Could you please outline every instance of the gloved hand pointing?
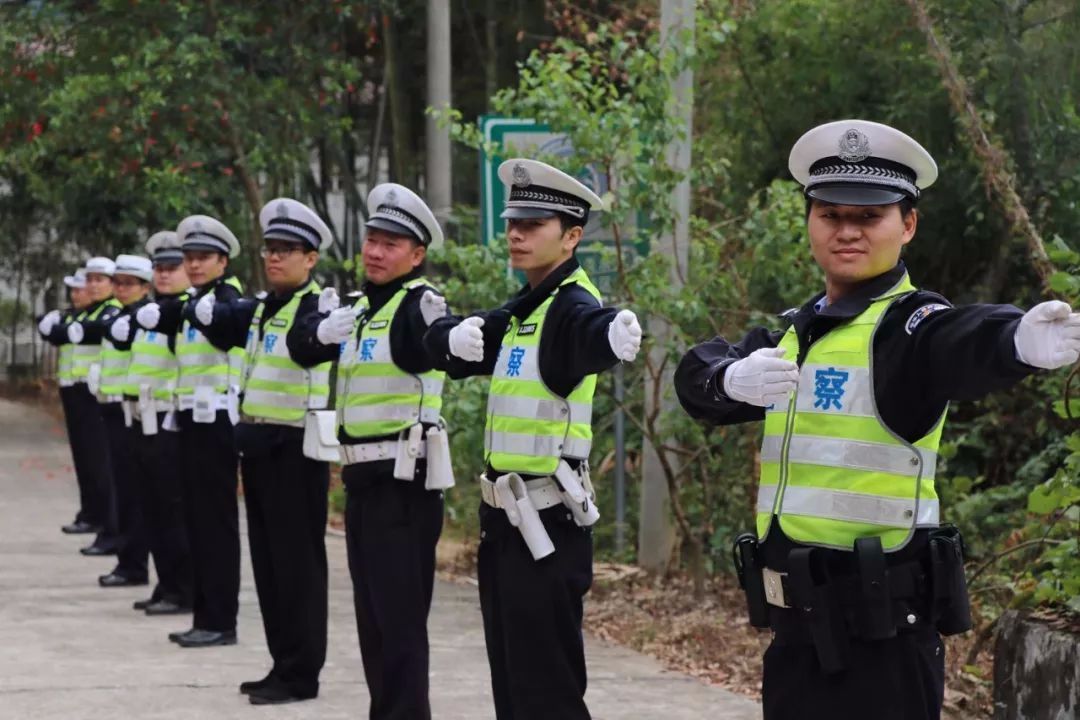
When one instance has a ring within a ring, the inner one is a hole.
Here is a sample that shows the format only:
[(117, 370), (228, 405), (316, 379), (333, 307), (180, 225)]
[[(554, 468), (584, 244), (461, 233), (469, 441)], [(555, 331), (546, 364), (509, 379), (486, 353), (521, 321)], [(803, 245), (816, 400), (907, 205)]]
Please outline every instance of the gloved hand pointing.
[(40, 321), (38, 326), (39, 332), (43, 335), (48, 335), (52, 330), (60, 321), (61, 315), (59, 311), (54, 309), (46, 314)]
[(194, 312), (197, 320), (205, 326), (212, 325), (214, 310), (214, 295), (208, 294), (201, 298), (196, 304)]
[(618, 313), (608, 327), (608, 341), (613, 352), (620, 361), (630, 361), (634, 360), (640, 348), (642, 336), (642, 329), (635, 314), (631, 311), (624, 309)]
[(149, 330), (155, 329), (159, 323), (161, 314), (160, 307), (157, 303), (149, 303), (136, 311), (136, 322), (143, 328)]
[(340, 299), (336, 288), (332, 287), (327, 287), (321, 291), (318, 302), (318, 310), (319, 314), (332, 312), (340, 307)]
[(84, 329), (81, 323), (75, 322), (68, 326), (67, 331), (67, 335), (70, 342), (76, 344), (81, 343), (84, 337)]
[(723, 391), (731, 399), (762, 407), (785, 403), (789, 394), (796, 388), (799, 376), (799, 369), (797, 363), (782, 359), (786, 352), (784, 348), (763, 348), (753, 352), (749, 356), (728, 365), (724, 371)]
[(451, 330), (448, 335), (449, 352), (453, 355), (464, 360), (472, 362), (479, 362), (483, 360), (484, 352), (484, 345), (483, 334), (480, 328), (484, 325), (483, 318), (473, 316), (467, 318)]
[(127, 342), (130, 333), (131, 323), (131, 319), (129, 315), (124, 315), (115, 320), (110, 327), (110, 336), (116, 341), (123, 342)]
[(1073, 312), (1068, 304), (1060, 301), (1048, 301), (1035, 306), (1022, 317), (1015, 333), (1014, 342), (1017, 359), (1029, 365), (1045, 369), (1054, 369), (1075, 363), (1080, 355), (1080, 313)]
[(337, 345), (347, 340), (352, 333), (357, 317), (357, 311), (354, 306), (338, 307), (332, 311), (329, 316), (320, 322), (316, 330), (317, 340), (326, 345)]
[(422, 296), (420, 302), (420, 308), (422, 316), (426, 325), (430, 326), (434, 321), (447, 315), (447, 303), (444, 297), (430, 290), (426, 290)]

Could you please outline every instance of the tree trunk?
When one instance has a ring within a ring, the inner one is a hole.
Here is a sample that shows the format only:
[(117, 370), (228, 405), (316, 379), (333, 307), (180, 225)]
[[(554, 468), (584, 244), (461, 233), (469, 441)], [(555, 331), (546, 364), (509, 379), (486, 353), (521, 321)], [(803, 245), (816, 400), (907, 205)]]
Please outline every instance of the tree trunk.
[(399, 40), (394, 19), (388, 14), (383, 14), (383, 27), (385, 62), (384, 85), (388, 89), (391, 125), (391, 143), (392, 151), (391, 180), (411, 188), (416, 188), (415, 166), (411, 144), (413, 139), (410, 119), (410, 103), (401, 81), (401, 61), (398, 44)]

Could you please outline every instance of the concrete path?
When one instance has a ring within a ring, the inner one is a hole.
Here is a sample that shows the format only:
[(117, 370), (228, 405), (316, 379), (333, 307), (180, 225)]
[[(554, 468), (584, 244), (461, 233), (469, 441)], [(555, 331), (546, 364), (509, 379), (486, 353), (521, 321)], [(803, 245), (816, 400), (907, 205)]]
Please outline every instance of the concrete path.
[[(70, 457), (61, 425), (37, 410), (0, 399), (0, 719), (64, 720), (190, 718), (319, 718), (323, 720), (367, 717), (368, 698), (361, 668), (343, 539), (327, 537), (330, 565), (330, 638), (320, 697), (314, 701), (276, 707), (253, 707), (235, 690), (240, 681), (262, 677), (269, 663), (245, 546), (237, 647), (184, 650), (167, 641), (166, 633), (190, 626), (189, 616), (150, 618), (131, 610), (131, 602), (148, 594), (148, 589), (100, 589), (95, 578), (111, 569), (115, 558), (85, 558), (76, 551), (89, 537), (61, 535), (60, 525), (72, 520), (77, 498)], [(675, 673), (666, 672), (654, 661), (626, 649), (588, 640), (589, 704), (596, 719), (747, 720), (761, 715), (757, 703)], [(433, 717), (440, 720), (493, 718), (481, 622), (475, 587), (439, 582), (430, 619)]]

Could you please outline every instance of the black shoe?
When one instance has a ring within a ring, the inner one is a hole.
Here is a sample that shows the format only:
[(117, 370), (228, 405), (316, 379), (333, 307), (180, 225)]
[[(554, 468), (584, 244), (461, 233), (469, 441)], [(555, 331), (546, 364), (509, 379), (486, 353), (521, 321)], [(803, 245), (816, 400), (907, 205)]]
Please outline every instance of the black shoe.
[(188, 605), (184, 605), (168, 600), (162, 599), (145, 606), (145, 613), (149, 616), (167, 615), (188, 614), (192, 612), (192, 608)]
[(235, 645), (237, 641), (237, 636), (235, 630), (224, 632), (195, 629), (179, 638), (175, 641), (182, 647), (188, 648), (195, 647), (209, 647), (218, 646)]
[(100, 586), (105, 587), (126, 587), (147, 585), (149, 581), (145, 578), (141, 579), (131, 578), (120, 574), (115, 571), (106, 575), (99, 576), (98, 581)]
[(181, 638), (185, 637), (197, 631), (194, 627), (193, 627), (187, 630), (169, 633), (168, 638), (171, 642), (179, 643)]
[(299, 693), (277, 682), (273, 682), (260, 689), (252, 691), (249, 695), (250, 704), (257, 705), (285, 704), (317, 698), (317, 692)]
[(95, 545), (91, 545), (80, 549), (80, 553), (86, 556), (100, 556), (117, 555), (117, 549), (114, 547)]
[(62, 526), (61, 531), (66, 534), (88, 534), (97, 533), (100, 528), (85, 521), (76, 521), (66, 525)]
[(133, 602), (133, 609), (137, 611), (145, 611), (147, 607), (159, 601), (152, 597), (146, 599)]
[(256, 681), (248, 681), (242, 682), (239, 686), (239, 692), (246, 695), (261, 690), (270, 684), (277, 681), (273, 669), (263, 678)]

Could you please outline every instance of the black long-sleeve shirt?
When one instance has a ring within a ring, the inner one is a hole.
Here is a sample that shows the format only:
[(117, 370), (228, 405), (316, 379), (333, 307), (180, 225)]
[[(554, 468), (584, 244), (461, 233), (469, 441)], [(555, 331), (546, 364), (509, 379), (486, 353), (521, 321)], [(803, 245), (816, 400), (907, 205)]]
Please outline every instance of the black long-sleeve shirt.
[[(539, 348), (538, 366), (541, 378), (552, 392), (565, 398), (586, 376), (612, 368), (618, 361), (608, 343), (608, 327), (618, 312), (617, 308), (606, 308), (584, 288), (575, 283), (559, 289), (546, 315)], [(497, 309), (472, 315), (483, 318), (484, 356), (481, 362), (468, 362), (449, 354), (449, 332), (464, 319), (455, 316), (435, 321), (427, 331), (424, 342), (436, 368), (444, 370), (453, 378), (488, 375), (493, 372), (506, 329), (514, 316), (522, 322), (547, 299), (563, 281), (579, 267), (577, 259), (572, 257), (556, 269), (535, 288), (525, 285), (513, 299)]]
[[(212, 320), (209, 326), (203, 324), (194, 317), (194, 305), (192, 305), (190, 320), (194, 326), (201, 330), (210, 342), (219, 348), (246, 347), (248, 334), (255, 312), (261, 302), (264, 306), (259, 323), (259, 341), (263, 339), (266, 323), (282, 308), (292, 300), (296, 293), (308, 287), (310, 279), (288, 291), (268, 293), (263, 299), (236, 298), (226, 302), (215, 301)], [(293, 323), (286, 336), (286, 343), (291, 359), (299, 365), (306, 368), (338, 359), (339, 347), (335, 345), (328, 346), (318, 342), (315, 334), (317, 326), (325, 316), (318, 314), (318, 294), (309, 293), (301, 297)]]
[[(123, 351), (129, 351), (132, 345), (137, 327), (134, 320), (134, 316), (140, 308), (151, 302), (150, 297), (144, 297), (139, 300), (123, 307), (119, 313), (114, 316), (107, 326), (105, 335), (116, 349)], [(112, 336), (112, 327), (119, 318), (127, 316), (132, 319), (128, 334), (126, 338), (119, 340)]]
[(70, 342), (67, 336), (67, 327), (81, 311), (73, 308), (69, 308), (61, 312), (59, 321), (55, 323), (49, 333), (41, 333), (39, 329), (39, 334), (45, 341), (54, 346), (69, 344)]
[[(98, 345), (106, 334), (110, 324), (120, 314), (121, 308), (111, 305), (102, 309), (97, 318), (93, 320), (84, 319), (95, 312), (102, 304), (109, 302), (111, 297), (88, 305), (83, 311), (68, 313), (64, 320), (56, 324), (45, 340), (56, 346), (70, 343), (67, 333), (68, 327), (78, 321), (83, 327), (84, 335), (79, 345)], [(85, 315), (83, 320), (75, 319), (80, 315)]]
[[(925, 435), (938, 419), (949, 401), (975, 400), (991, 392), (1007, 388), (1038, 370), (1017, 360), (1013, 338), (1023, 312), (1013, 306), (983, 304), (955, 308), (939, 294), (919, 290), (887, 308), (872, 342), (874, 395), (883, 422), (898, 435), (911, 443)], [(776, 347), (786, 331), (758, 327), (749, 331), (739, 342), (732, 343), (719, 336), (689, 349), (675, 372), (675, 390), (686, 412), (695, 418), (722, 425), (765, 419), (764, 408), (733, 400), (723, 394), (723, 375), (727, 366), (761, 348)], [(800, 349), (796, 359), (801, 364), (810, 344), (844, 322), (862, 313), (876, 297), (896, 285), (907, 271), (902, 263), (892, 270), (864, 284), (853, 293), (817, 310), (825, 293), (820, 293), (796, 310), (784, 314), (784, 319), (795, 327)], [(785, 570), (789, 551), (795, 546), (774, 523), (762, 548), (764, 562), (771, 568)], [(923, 556), (928, 530), (919, 529), (905, 548), (890, 554), (890, 562), (900, 563)], [(845, 554), (830, 556), (835, 572), (852, 572)]]
[[(160, 309), (160, 320), (154, 330), (173, 336), (178, 332), (185, 318), (201, 330), (202, 328), (194, 319), (194, 307), (198, 300), (210, 291), (214, 291), (216, 303), (227, 303), (241, 298), (241, 292), (226, 282), (232, 276), (227, 273), (201, 287), (188, 292), (186, 300), (182, 300), (183, 295), (176, 296), (158, 301)], [(207, 340), (219, 350), (225, 352), (232, 346), (222, 344), (207, 336)]]

